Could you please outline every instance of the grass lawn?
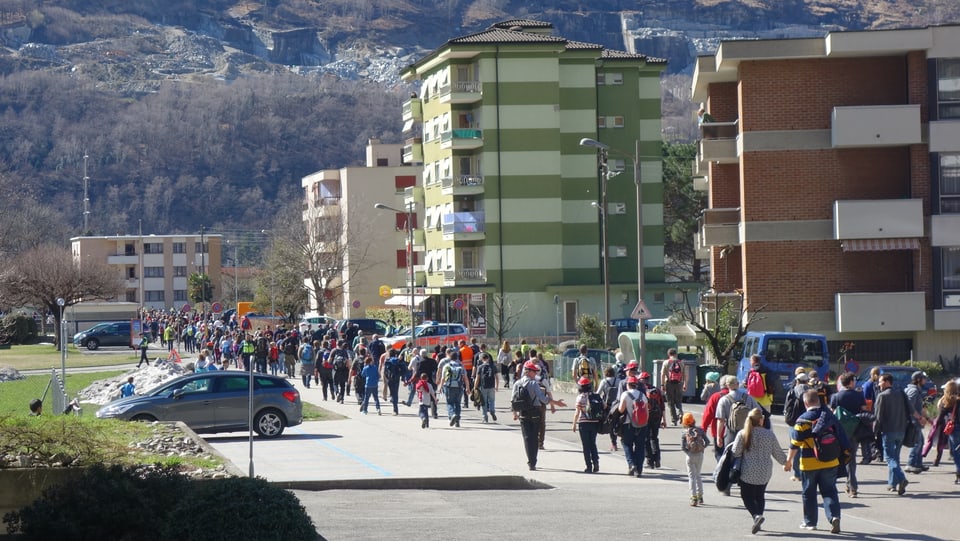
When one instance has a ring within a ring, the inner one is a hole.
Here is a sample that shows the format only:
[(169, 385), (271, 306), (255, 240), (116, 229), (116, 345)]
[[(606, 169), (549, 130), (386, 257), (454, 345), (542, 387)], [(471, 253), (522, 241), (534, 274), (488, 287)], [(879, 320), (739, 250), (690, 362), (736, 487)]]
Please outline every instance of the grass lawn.
[[(8, 349), (0, 349), (0, 366), (9, 366), (19, 370), (55, 368), (59, 369), (61, 365), (61, 354), (53, 344), (33, 344), (29, 345), (15, 345)], [(68, 369), (72, 367), (85, 367), (106, 366), (136, 362), (140, 356), (132, 350), (126, 352), (82, 353), (72, 344), (67, 347), (66, 365)], [(166, 357), (166, 353), (158, 349), (156, 354), (151, 350), (151, 357), (160, 356)]]
[[(0, 383), (0, 416), (11, 415), (19, 415), (28, 416), (29, 412), (28, 405), (33, 398), (41, 398), (50, 378), (46, 375), (38, 376), (27, 376), (24, 380), (10, 381)], [(72, 373), (68, 371), (66, 379), (66, 388), (68, 396), (73, 396), (93, 382), (99, 380), (114, 377), (123, 373), (123, 371), (117, 371), (82, 373)], [(51, 397), (53, 392), (48, 391), (44, 404), (44, 412), (49, 412), (52, 405)], [(85, 415), (92, 415), (91, 409), (95, 406), (85, 405)]]

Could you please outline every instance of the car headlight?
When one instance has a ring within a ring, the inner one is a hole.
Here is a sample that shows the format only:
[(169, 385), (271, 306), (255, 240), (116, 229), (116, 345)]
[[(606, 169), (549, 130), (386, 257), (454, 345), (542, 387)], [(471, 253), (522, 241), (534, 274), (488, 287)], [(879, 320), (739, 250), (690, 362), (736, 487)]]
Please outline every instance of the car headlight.
[(97, 418), (115, 417), (121, 415), (130, 409), (136, 404), (133, 403), (124, 403), (126, 404), (108, 405), (97, 411), (96, 416)]

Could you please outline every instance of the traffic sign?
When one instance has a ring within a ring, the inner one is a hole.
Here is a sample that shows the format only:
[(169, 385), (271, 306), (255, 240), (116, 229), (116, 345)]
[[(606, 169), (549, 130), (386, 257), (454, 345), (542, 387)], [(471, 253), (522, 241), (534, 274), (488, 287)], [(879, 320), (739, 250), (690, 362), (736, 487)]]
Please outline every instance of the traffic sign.
[(648, 319), (652, 318), (652, 315), (645, 304), (645, 302), (641, 299), (637, 304), (631, 314), (631, 317), (637, 319)]
[(387, 285), (383, 285), (379, 287), (379, 294), (382, 298), (386, 298), (392, 296), (392, 288)]
[(222, 305), (218, 302), (216, 302), (212, 304), (211, 309), (213, 313), (221, 313), (222, 311)]
[(465, 304), (462, 298), (457, 298), (457, 299), (453, 301), (453, 308), (459, 310), (463, 309), (465, 305)]
[(191, 308), (189, 304), (185, 304), (181, 307), (181, 311), (184, 312), (189, 312)]

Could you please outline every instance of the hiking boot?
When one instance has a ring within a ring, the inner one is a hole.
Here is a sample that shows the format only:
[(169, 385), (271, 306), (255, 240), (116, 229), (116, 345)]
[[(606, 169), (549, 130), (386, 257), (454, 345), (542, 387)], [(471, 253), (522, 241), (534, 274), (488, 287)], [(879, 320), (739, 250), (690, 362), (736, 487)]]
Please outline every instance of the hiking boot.
[(632, 477), (632, 476), (636, 475), (636, 471), (637, 471), (635, 466), (631, 466), (628, 468), (628, 472), (627, 475)]
[(905, 479), (904, 478), (897, 486), (897, 493), (900, 497), (901, 496), (905, 493), (906, 487), (909, 483), (909, 481)]
[(490, 413), (492, 420), (496, 422), (497, 421), (497, 417), (495, 413), (493, 412)]
[(840, 533), (840, 518), (838, 517), (834, 517), (831, 521), (831, 532), (832, 534), (836, 534)]
[(754, 519), (753, 525), (751, 531), (752, 534), (755, 534), (761, 530), (761, 526), (765, 519), (762, 515), (756, 515)]
[(696, 496), (691, 496), (690, 506), (695, 507), (698, 505), (698, 500)]
[(697, 499), (698, 499), (700, 505), (703, 505), (704, 503), (703, 494), (701, 493), (697, 495)]
[(456, 421), (455, 422), (455, 417), (452, 417), (449, 421), (449, 426), (453, 427)]
[[(593, 465), (593, 473), (598, 473), (599, 471), (599, 465), (596, 461)], [(960, 478), (960, 476), (957, 477)]]
[(421, 424), (421, 428), (424, 429), (427, 427), (427, 423), (428, 423), (427, 419), (422, 419)]
[(592, 473), (593, 471), (593, 469), (591, 465), (587, 465), (585, 469), (584, 468), (584, 473)]

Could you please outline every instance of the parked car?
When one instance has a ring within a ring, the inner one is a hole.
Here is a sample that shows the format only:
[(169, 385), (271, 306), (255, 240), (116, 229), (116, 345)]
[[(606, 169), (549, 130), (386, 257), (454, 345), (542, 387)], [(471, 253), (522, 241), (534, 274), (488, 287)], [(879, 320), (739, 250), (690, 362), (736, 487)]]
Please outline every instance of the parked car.
[(132, 347), (131, 326), (130, 321), (116, 321), (110, 322), (100, 323), (84, 331), (78, 333), (73, 336), (73, 342), (76, 347), (84, 347), (90, 350), (96, 350), (101, 346), (121, 346)]
[[(907, 385), (911, 383), (912, 374), (918, 369), (908, 366), (888, 365), (879, 366), (880, 374), (892, 374), (894, 388), (901, 390), (905, 389)], [(936, 385), (928, 376), (922, 390), (926, 400), (936, 397), (938, 393)], [(870, 379), (870, 370), (868, 369), (862, 372), (857, 379), (856, 384), (856, 389), (862, 389), (864, 383)]]
[[(415, 327), (415, 346), (419, 348), (428, 348), (438, 345), (456, 344), (461, 340), (470, 340), (467, 328), (463, 324), (455, 323), (441, 323), (433, 321), (427, 321)], [(405, 332), (382, 340), (387, 346), (396, 349), (402, 348), (410, 339), (410, 332)]]
[(392, 327), (384, 321), (379, 319), (363, 318), (354, 318), (350, 319), (339, 320), (335, 327), (340, 337), (345, 336), (345, 333), (350, 326), (356, 324), (366, 337), (373, 334), (377, 334), (381, 337), (385, 337), (391, 335)]
[[(241, 371), (211, 371), (192, 374), (176, 378), (142, 394), (113, 401), (100, 408), (95, 415), (99, 418), (112, 418), (134, 421), (181, 421), (198, 433), (226, 432), (248, 430), (249, 409), (249, 373)], [(300, 425), (303, 419), (300, 393), (285, 378), (263, 374), (254, 374), (253, 428), (261, 437), (270, 438), (280, 436), (286, 427)]]

